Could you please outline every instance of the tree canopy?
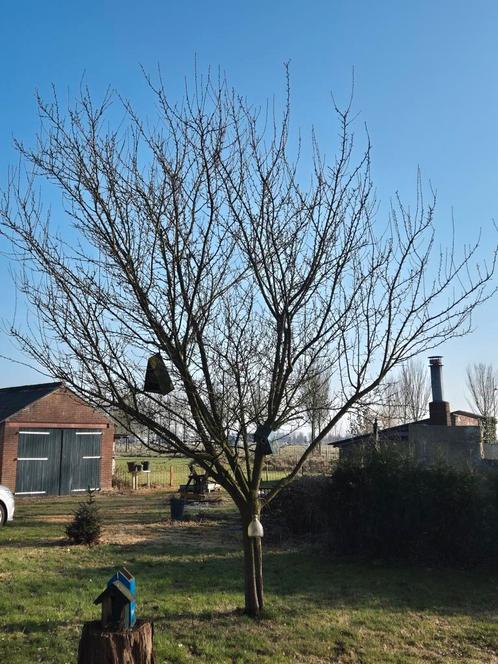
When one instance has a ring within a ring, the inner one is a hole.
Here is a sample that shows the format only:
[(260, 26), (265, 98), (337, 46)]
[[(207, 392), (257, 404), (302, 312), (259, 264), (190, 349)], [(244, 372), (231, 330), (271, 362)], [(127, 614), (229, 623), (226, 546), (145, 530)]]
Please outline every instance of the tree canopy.
[[(244, 527), (295, 476), (307, 457), (356, 402), (374, 390), (392, 369), (419, 353), (469, 330), (472, 311), (488, 296), (496, 256), (472, 269), (478, 244), (457, 252), (435, 247), (434, 198), (426, 203), (419, 188), (414, 211), (396, 198), (387, 221), (379, 220), (370, 172), (370, 144), (359, 155), (353, 141), (351, 107), (334, 109), (340, 130), (337, 156), (327, 159), (313, 136), (310, 141), (311, 166), (303, 176), (295, 141), (290, 141), (290, 95), (279, 112), (255, 108), (222, 80), (196, 78), (182, 102), (171, 101), (163, 84), (147, 79), (157, 115), (153, 121), (138, 116), (131, 103), (110, 92), (99, 104), (87, 90), (64, 111), (56, 98), (37, 101), (42, 127), (33, 147), (17, 143), (25, 171), (14, 173), (0, 209), (3, 233), (11, 239), (19, 263), (18, 286), (31, 306), (29, 325), (13, 326), (11, 332), (23, 350), (55, 377), (100, 408), (115, 414), (116, 409), (153, 432), (153, 448), (191, 457), (225, 488), (240, 510)], [(261, 500), (260, 485), (265, 443), (270, 433), (305, 420), (305, 388), (320, 366), (331, 383), (330, 409), (293, 470)], [(263, 606), (262, 581), (254, 572), (261, 564), (260, 542), (246, 543), (246, 610), (256, 614)], [(144, 392), (146, 358), (160, 352), (175, 389), (166, 396)], [(62, 193), (64, 207), (52, 220), (38, 193), (41, 180)], [(112, 118), (118, 104), (125, 117), (113, 128)]]

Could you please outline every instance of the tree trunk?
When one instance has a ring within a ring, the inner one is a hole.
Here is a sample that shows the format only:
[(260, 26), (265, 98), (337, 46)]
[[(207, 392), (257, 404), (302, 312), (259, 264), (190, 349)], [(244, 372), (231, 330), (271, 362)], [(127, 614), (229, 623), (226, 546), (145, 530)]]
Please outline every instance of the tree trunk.
[(249, 538), (247, 534), (248, 521), (244, 519), (243, 524), (244, 562), (245, 578), (245, 613), (250, 616), (255, 617), (259, 616), (264, 607), (263, 569), (262, 566), (262, 551), (261, 538)]
[(119, 632), (112, 632), (102, 631), (100, 620), (84, 623), (78, 651), (78, 664), (154, 664), (155, 660), (153, 652), (153, 623), (138, 620), (133, 629), (124, 630)]
[(260, 612), (264, 609), (264, 594), (263, 571), (262, 548), (262, 542), (261, 538), (253, 538), (253, 543), (255, 555), (255, 573), (256, 589), (259, 607)]

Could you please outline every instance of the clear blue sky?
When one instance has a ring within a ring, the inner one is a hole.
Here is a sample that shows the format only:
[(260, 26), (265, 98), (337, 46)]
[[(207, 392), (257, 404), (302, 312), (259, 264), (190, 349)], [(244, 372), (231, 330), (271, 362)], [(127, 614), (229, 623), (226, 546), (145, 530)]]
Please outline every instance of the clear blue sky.
[[(83, 75), (91, 89), (98, 93), (110, 85), (132, 99), (145, 112), (148, 101), (139, 65), (150, 71), (159, 66), (174, 95), (180, 91), (183, 78), (192, 74), (195, 56), (201, 70), (209, 65), (224, 68), (231, 83), (257, 104), (283, 92), (283, 62), (291, 61), (294, 124), (305, 132), (316, 125), (323, 147), (334, 140), (330, 111), (330, 90), (339, 101), (347, 99), (353, 66), (355, 71), (355, 109), (360, 112), (359, 123), (367, 122), (373, 145), (373, 172), (379, 199), (385, 204), (397, 189), (406, 200), (414, 200), (417, 166), (438, 191), (438, 225), (448, 229), (453, 208), (458, 240), (468, 242), (482, 225), (485, 244), (496, 243), (496, 234), (491, 231), (491, 219), (498, 217), (498, 3), (494, 0), (418, 0), (414, 2), (358, 0), (254, 0), (242, 3), (237, 0), (141, 0), (96, 0), (57, 2), (19, 1), (3, 3), (0, 24), (0, 66), (2, 90), (0, 109), (0, 188), (5, 184), (8, 165), (16, 160), (11, 137), (32, 138), (38, 126), (33, 92), (48, 93), (53, 83), (61, 94), (76, 93)], [(495, 300), (484, 307), (475, 320), (476, 331), (470, 337), (449, 343), (440, 350), (445, 357), (446, 394), (455, 408), (467, 406), (463, 392), (465, 363), (482, 360), (497, 364)], [(0, 386), (43, 380), (32, 371), (0, 359)], [(4, 319), (10, 320), (16, 298), (5, 258), (0, 259)], [(5, 335), (0, 336), (0, 354), (16, 355)]]

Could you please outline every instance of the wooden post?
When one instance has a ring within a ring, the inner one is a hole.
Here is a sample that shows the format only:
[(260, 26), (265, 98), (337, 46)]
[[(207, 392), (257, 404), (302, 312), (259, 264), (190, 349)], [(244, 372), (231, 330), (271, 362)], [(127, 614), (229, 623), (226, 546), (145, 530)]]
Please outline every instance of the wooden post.
[(77, 664), (156, 664), (153, 652), (153, 626), (151, 622), (138, 620), (133, 628), (115, 632), (103, 631), (100, 621), (84, 622), (81, 638), (79, 644)]
[(173, 485), (173, 467), (174, 466), (170, 465), (169, 470), (169, 486), (172, 487)]

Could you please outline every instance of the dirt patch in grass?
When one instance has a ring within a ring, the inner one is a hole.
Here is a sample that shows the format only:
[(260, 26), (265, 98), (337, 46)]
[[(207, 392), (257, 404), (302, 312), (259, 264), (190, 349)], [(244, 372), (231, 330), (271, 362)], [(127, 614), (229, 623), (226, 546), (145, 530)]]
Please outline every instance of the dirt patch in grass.
[[(146, 494), (122, 494), (106, 497), (99, 497), (98, 501), (103, 522), (100, 544), (126, 546), (145, 544), (150, 548), (163, 549), (167, 546), (176, 546), (191, 550), (211, 550), (223, 547), (231, 550), (240, 548), (240, 530), (236, 514), (226, 510), (226, 503), (215, 503), (211, 506), (187, 505), (185, 521), (172, 521), (169, 517), (169, 496), (150, 492)], [(36, 514), (36, 521), (42, 524), (50, 524), (59, 527), (61, 536), (53, 544), (65, 542), (64, 528), (70, 521), (77, 503), (64, 501), (59, 504), (59, 511), (56, 505), (52, 505), (50, 512)], [(150, 502), (150, 509), (144, 510), (144, 499)], [(49, 542), (44, 540), (43, 545), (47, 546)], [(36, 541), (31, 544), (36, 546)]]
[(58, 523), (65, 524), (69, 522), (71, 518), (71, 514), (67, 515), (55, 514), (57, 515), (41, 515), (37, 517), (37, 520), (43, 522), (48, 523), (52, 523), (56, 524)]
[(192, 519), (184, 521), (173, 521), (167, 517), (156, 522), (138, 523), (115, 523), (104, 526), (101, 540), (101, 544), (122, 545), (133, 545), (147, 542), (148, 546), (157, 547), (174, 545), (184, 547), (188, 550), (209, 550), (221, 548), (238, 549), (240, 545), (240, 539), (237, 526), (233, 522), (199, 519)]
[[(170, 516), (169, 495), (164, 492), (149, 491), (144, 493), (116, 494), (102, 495), (97, 498), (102, 518), (102, 533), (100, 545), (132, 546), (144, 544), (150, 549), (163, 550), (167, 547), (179, 547), (188, 550), (213, 550), (221, 547), (231, 550), (240, 548), (240, 529), (237, 516), (233, 511), (227, 508), (227, 501), (214, 503), (210, 506), (188, 504), (185, 513), (185, 521), (171, 521)], [(22, 501), (19, 506), (19, 520), (25, 512), (30, 518), (32, 525), (51, 526), (49, 538), (44, 531), (40, 538), (33, 538), (22, 543), (31, 547), (60, 545), (65, 543), (65, 527), (70, 521), (77, 505), (81, 502), (81, 498), (59, 498), (50, 502), (34, 499)]]

